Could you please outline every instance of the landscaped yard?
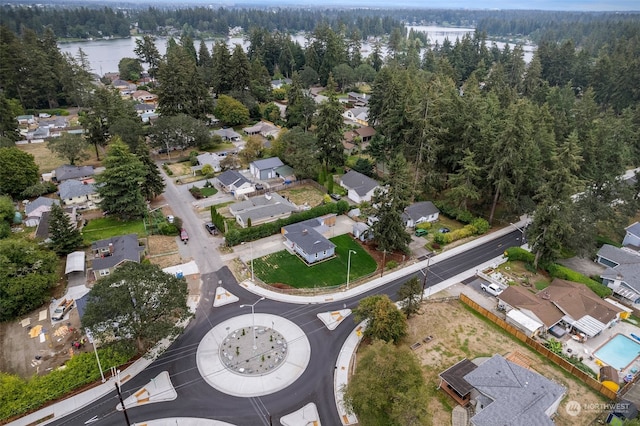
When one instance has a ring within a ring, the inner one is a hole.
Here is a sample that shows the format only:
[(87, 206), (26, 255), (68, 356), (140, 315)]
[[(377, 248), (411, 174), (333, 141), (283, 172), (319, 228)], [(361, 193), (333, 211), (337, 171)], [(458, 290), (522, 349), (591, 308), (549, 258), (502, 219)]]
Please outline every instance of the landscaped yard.
[(348, 255), (349, 249), (357, 252), (351, 255), (350, 282), (358, 278), (373, 273), (376, 269), (376, 262), (361, 246), (348, 235), (343, 235), (329, 239), (336, 245), (336, 257), (312, 266), (309, 266), (297, 256), (291, 254), (285, 250), (254, 260), (254, 274), (266, 283), (271, 284), (281, 283), (297, 288), (307, 288), (336, 286), (346, 283)]
[(422, 313), (409, 319), (409, 334), (400, 344), (410, 346), (428, 336), (433, 336), (432, 340), (424, 344), (414, 351), (422, 365), (429, 391), (426, 401), (429, 412), (432, 416), (432, 425), (451, 424), (451, 411), (457, 403), (438, 388), (439, 382), (438, 374), (465, 358), (472, 360), (477, 357), (489, 357), (495, 354), (506, 355), (513, 352), (521, 354), (525, 360), (531, 361), (529, 367), (535, 371), (567, 388), (567, 394), (560, 405), (555, 422), (558, 425), (576, 426), (590, 424), (599, 413), (585, 409), (576, 416), (567, 415), (566, 406), (568, 401), (578, 401), (583, 407), (589, 404), (604, 403), (604, 398), (584, 384), (539, 355), (534, 351), (468, 308), (458, 301), (443, 303), (431, 303), (422, 305)]
[(128, 221), (126, 222), (120, 221), (114, 218), (106, 217), (91, 220), (82, 230), (84, 240), (88, 243), (116, 236), (134, 233), (138, 234), (140, 236), (145, 235), (145, 227), (142, 220)]

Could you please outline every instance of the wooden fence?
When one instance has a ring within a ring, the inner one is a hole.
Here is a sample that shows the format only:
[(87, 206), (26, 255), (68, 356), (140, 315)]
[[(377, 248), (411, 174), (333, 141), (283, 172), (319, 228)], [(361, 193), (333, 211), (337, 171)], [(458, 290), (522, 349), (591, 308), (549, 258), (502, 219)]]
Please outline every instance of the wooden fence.
[(612, 400), (616, 399), (617, 394), (574, 365), (558, 355), (554, 353), (537, 341), (510, 324), (490, 311), (479, 305), (464, 294), (460, 294), (460, 301), (521, 341), (525, 343), (540, 354), (565, 370), (602, 395)]

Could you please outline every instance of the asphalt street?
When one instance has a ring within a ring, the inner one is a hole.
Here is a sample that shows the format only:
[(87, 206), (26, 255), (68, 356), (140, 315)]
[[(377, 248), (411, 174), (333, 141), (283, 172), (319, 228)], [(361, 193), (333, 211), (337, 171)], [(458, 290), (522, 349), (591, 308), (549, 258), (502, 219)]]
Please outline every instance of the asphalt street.
[[(299, 379), (287, 388), (266, 396), (243, 398), (226, 395), (209, 386), (201, 377), (196, 364), (196, 350), (201, 339), (214, 325), (238, 315), (247, 313), (247, 309), (239, 308), (240, 304), (254, 303), (259, 297), (239, 286), (230, 271), (225, 267), (216, 249), (221, 240), (208, 234), (189, 203), (184, 200), (172, 183), (168, 183), (165, 196), (175, 215), (181, 217), (190, 234), (189, 251), (201, 270), (203, 283), (200, 302), (196, 315), (180, 337), (155, 361), (144, 371), (122, 385), (122, 395), (125, 399), (142, 387), (162, 371), (168, 371), (178, 396), (176, 400), (127, 409), (131, 423), (160, 418), (177, 417), (198, 417), (220, 420), (240, 426), (278, 425), (280, 417), (297, 410), (309, 402), (316, 404), (322, 424), (333, 425), (341, 423), (336, 410), (333, 379), (334, 369), (342, 344), (355, 325), (350, 316), (333, 331), (329, 331), (317, 317), (317, 313), (347, 308), (355, 309), (359, 300), (373, 294), (387, 294), (395, 301), (398, 288), (412, 276), (424, 279), (421, 272), (411, 274), (368, 292), (346, 300), (323, 304), (289, 304), (267, 299), (256, 305), (255, 311), (279, 315), (297, 324), (306, 334), (311, 346), (311, 358), (307, 368)], [(515, 231), (509, 234), (438, 263), (428, 269), (426, 285), (429, 287), (498, 256), (508, 247), (520, 245), (521, 232)], [(115, 388), (113, 392), (84, 408), (51, 423), (55, 425), (81, 425), (93, 418), (92, 425), (125, 425), (124, 413), (115, 410), (118, 400)], [(238, 303), (212, 308), (217, 282), (240, 298)]]

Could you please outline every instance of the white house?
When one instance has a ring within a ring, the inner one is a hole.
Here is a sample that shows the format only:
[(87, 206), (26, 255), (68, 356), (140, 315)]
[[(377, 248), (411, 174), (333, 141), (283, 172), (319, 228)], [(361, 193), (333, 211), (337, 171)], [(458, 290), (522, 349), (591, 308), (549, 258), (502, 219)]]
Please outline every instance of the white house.
[(380, 187), (377, 181), (354, 170), (352, 170), (341, 177), (340, 185), (348, 191), (348, 198), (357, 203), (370, 202), (375, 190)]
[(79, 181), (71, 179), (60, 183), (59, 188), (59, 196), (65, 205), (85, 205), (91, 207), (100, 202), (100, 197), (96, 190), (95, 185), (92, 180)]
[(407, 227), (413, 228), (417, 225), (424, 222), (434, 222), (438, 220), (439, 216), (439, 210), (431, 201), (421, 202), (415, 203), (405, 208), (403, 218)]
[(626, 234), (623, 241), (623, 246), (627, 246), (632, 245), (630, 246), (640, 247), (640, 222), (636, 222), (626, 228), (625, 227)]

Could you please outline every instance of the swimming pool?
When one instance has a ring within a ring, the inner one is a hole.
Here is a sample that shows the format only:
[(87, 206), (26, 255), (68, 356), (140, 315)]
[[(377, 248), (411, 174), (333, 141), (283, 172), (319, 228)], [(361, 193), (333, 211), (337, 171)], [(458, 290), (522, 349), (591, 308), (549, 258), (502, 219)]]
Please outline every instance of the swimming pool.
[(640, 343), (637, 342), (621, 334), (618, 334), (598, 349), (594, 354), (594, 356), (606, 364), (611, 366), (619, 370), (623, 370), (627, 367), (637, 358), (640, 353)]

